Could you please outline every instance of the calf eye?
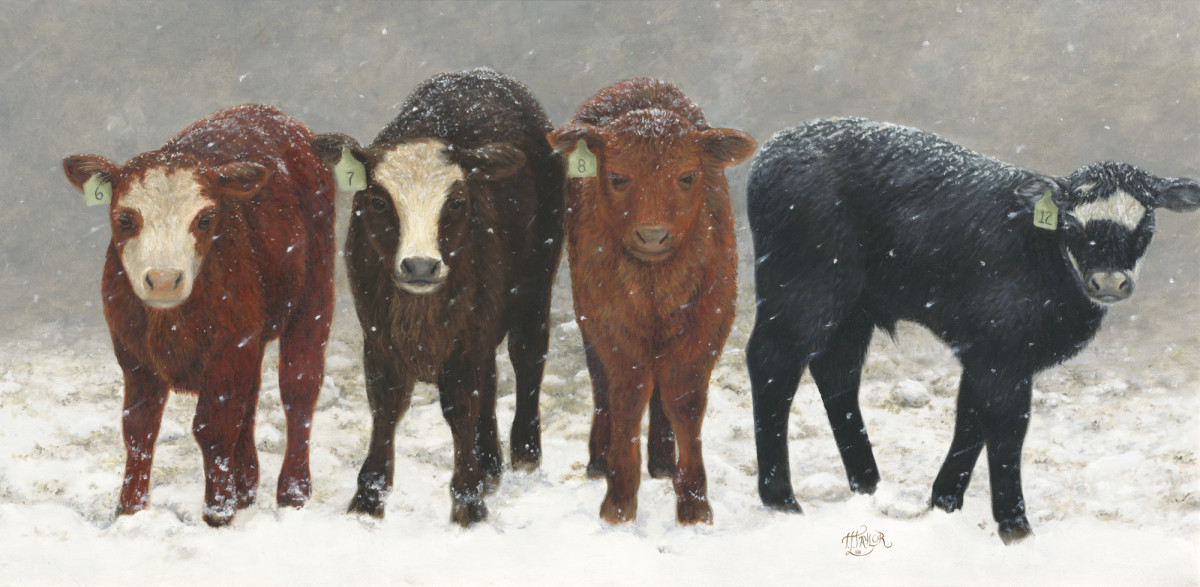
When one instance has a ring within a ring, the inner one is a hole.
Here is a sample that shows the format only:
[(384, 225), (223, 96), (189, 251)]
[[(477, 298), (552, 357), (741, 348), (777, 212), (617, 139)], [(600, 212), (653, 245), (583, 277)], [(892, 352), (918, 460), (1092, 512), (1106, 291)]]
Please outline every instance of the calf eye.
[(206, 214), (198, 219), (197, 224), (197, 229), (201, 231), (208, 231), (211, 226), (211, 223), (213, 218), (213, 214), (209, 213), (211, 214)]
[(627, 176), (615, 173), (610, 173), (610, 182), (613, 189), (620, 191), (626, 189), (631, 182), (631, 178)]
[(692, 171), (694, 172), (687, 173), (679, 177), (678, 182), (681, 187), (685, 189), (692, 187), (695, 183), (698, 178), (698, 172)]
[(454, 198), (449, 201), (448, 206), (449, 211), (456, 211), (462, 208), (465, 202), (465, 198)]
[(381, 197), (376, 196), (371, 198), (370, 202), (372, 207), (377, 211), (383, 211), (387, 209), (387, 202)]
[(135, 225), (134, 219), (130, 213), (126, 212), (118, 214), (116, 220), (121, 230), (125, 232), (130, 232), (134, 229)]

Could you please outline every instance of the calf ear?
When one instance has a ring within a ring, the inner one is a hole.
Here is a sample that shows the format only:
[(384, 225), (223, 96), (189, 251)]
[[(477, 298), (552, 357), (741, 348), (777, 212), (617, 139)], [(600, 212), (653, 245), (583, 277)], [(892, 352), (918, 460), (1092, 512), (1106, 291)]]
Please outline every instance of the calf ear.
[(449, 151), (451, 159), (463, 169), (467, 178), (489, 181), (496, 181), (508, 178), (516, 174), (526, 163), (526, 158), (523, 152), (517, 147), (509, 143), (490, 143), (474, 149), (454, 149)]
[(96, 173), (100, 173), (110, 181), (119, 168), (108, 158), (98, 155), (85, 154), (87, 155), (73, 155), (63, 159), (63, 166), (66, 176), (72, 185), (82, 191), (84, 184)]
[(749, 134), (739, 130), (727, 128), (714, 128), (702, 132), (700, 140), (705, 156), (722, 167), (736, 165), (748, 158), (757, 148), (756, 142)]
[(339, 133), (315, 134), (309, 140), (309, 145), (321, 160), (331, 167), (337, 164), (341, 157), (343, 148), (349, 148), (356, 158), (365, 163), (369, 160), (357, 141), (353, 138), (347, 135)]
[(598, 156), (602, 154), (605, 141), (604, 131), (597, 127), (584, 123), (571, 123), (553, 131), (546, 137), (555, 155), (560, 154), (574, 149), (579, 140), (584, 140), (590, 153)]
[(1158, 191), (1154, 196), (1156, 206), (1162, 208), (1176, 212), (1189, 212), (1200, 208), (1200, 184), (1193, 180), (1185, 178), (1179, 179), (1163, 179)]
[(1058, 183), (1051, 178), (1045, 177), (1035, 177), (1024, 182), (1016, 188), (1015, 193), (1031, 207), (1038, 203), (1049, 191), (1053, 203), (1061, 209), (1064, 205), (1064, 190)]
[(218, 167), (213, 170), (216, 180), (217, 191), (219, 196), (247, 200), (255, 196), (270, 179), (273, 174), (272, 170), (257, 163), (243, 162), (235, 162)]

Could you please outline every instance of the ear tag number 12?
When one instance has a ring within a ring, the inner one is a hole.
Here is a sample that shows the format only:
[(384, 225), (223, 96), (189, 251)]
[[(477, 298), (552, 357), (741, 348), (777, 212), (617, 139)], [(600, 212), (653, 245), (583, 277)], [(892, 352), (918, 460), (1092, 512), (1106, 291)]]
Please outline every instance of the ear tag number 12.
[(588, 149), (585, 140), (581, 139), (577, 142), (575, 150), (568, 156), (568, 177), (573, 178), (579, 178), (596, 177), (598, 168), (596, 157)]
[(349, 148), (343, 148), (341, 157), (334, 168), (334, 172), (338, 189), (345, 191), (358, 191), (365, 190), (367, 186), (365, 165), (352, 155)]
[(1034, 213), (1034, 224), (1036, 227), (1052, 231), (1057, 229), (1058, 219), (1058, 209), (1052, 200), (1051, 193), (1048, 189), (1044, 194), (1043, 198), (1035, 204)]
[(94, 173), (85, 183), (82, 189), (86, 205), (91, 206), (110, 204), (112, 196), (112, 187), (110, 182), (99, 173)]

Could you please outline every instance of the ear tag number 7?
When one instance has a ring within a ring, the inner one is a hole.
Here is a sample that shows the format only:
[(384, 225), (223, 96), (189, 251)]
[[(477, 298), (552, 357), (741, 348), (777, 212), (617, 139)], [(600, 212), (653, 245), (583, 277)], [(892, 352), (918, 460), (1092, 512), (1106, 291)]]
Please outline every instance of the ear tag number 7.
[(367, 186), (365, 165), (352, 155), (349, 148), (343, 148), (341, 157), (334, 168), (337, 189), (345, 191), (358, 191), (365, 190)]
[(588, 149), (585, 140), (581, 139), (577, 142), (575, 150), (568, 157), (568, 177), (577, 178), (596, 177), (597, 173), (597, 159)]
[(1034, 213), (1034, 224), (1036, 227), (1052, 231), (1057, 229), (1058, 219), (1058, 209), (1052, 200), (1051, 193), (1048, 189), (1044, 194), (1043, 198), (1035, 204)]
[(99, 173), (94, 173), (85, 183), (82, 189), (86, 205), (91, 206), (110, 204), (112, 196), (112, 187), (110, 182)]

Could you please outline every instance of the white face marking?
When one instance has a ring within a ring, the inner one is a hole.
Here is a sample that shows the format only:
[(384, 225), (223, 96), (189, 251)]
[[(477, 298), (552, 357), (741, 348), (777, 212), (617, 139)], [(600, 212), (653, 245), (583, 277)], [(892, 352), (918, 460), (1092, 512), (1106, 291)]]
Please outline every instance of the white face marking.
[[(168, 175), (163, 169), (153, 169), (147, 172), (142, 182), (131, 186), (130, 190), (118, 202), (120, 207), (136, 210), (143, 220), (140, 233), (127, 241), (121, 253), (121, 260), (135, 293), (150, 306), (165, 308), (176, 306), (189, 296), (201, 262), (196, 247), (196, 240), (190, 229), (197, 214), (204, 209), (215, 205), (214, 201), (204, 196), (194, 173), (180, 171)], [(169, 299), (153, 296), (149, 290), (146, 279), (149, 271), (175, 271), (183, 273), (180, 288), (176, 295)]]
[[(399, 145), (386, 152), (371, 171), (375, 183), (387, 191), (397, 210), (400, 226), (400, 244), (395, 259), (394, 271), (399, 274), (402, 260), (416, 258), (434, 259), (441, 262), (435, 276), (441, 281), (448, 275), (449, 269), (441, 256), (438, 244), (439, 222), (444, 204), (454, 183), (466, 178), (461, 168), (447, 159), (444, 153), (446, 146), (442, 141), (427, 140)], [(414, 293), (428, 293), (438, 286), (406, 284), (405, 287)]]
[[(1126, 192), (1118, 190), (1107, 198), (1089, 202), (1076, 207), (1071, 213), (1084, 225), (1097, 220), (1111, 220), (1125, 227), (1131, 232), (1135, 230), (1147, 212), (1146, 207)], [(1085, 185), (1084, 188), (1090, 188), (1090, 185)], [(1086, 192), (1082, 187), (1080, 192)]]

